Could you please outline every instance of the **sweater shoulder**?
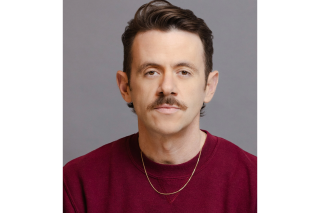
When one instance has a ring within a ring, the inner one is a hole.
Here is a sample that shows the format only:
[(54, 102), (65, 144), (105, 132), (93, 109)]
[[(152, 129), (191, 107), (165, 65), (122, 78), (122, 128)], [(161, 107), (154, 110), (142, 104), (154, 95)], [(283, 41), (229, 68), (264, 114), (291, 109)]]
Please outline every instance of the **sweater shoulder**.
[(101, 167), (107, 165), (110, 158), (114, 152), (125, 151), (126, 145), (125, 147), (126, 141), (133, 135), (129, 135), (129, 136), (124, 137), (117, 140), (104, 145), (84, 155), (76, 158), (68, 162), (63, 168), (64, 177), (85, 172), (94, 168)]
[(219, 137), (218, 136), (219, 147), (220, 157), (227, 161), (234, 163), (233, 162), (239, 165), (240, 164), (248, 168), (256, 171), (257, 169), (257, 157), (254, 155), (244, 150), (235, 144), (223, 138)]

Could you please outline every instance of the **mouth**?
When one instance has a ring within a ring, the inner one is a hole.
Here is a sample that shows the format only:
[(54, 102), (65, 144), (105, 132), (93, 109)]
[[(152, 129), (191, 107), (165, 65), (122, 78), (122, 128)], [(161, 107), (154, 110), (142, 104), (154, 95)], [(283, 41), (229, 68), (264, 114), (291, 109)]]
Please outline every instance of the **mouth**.
[(180, 111), (180, 108), (174, 105), (163, 104), (161, 105), (160, 105), (154, 108), (157, 111), (163, 114), (172, 114), (178, 111), (179, 109)]

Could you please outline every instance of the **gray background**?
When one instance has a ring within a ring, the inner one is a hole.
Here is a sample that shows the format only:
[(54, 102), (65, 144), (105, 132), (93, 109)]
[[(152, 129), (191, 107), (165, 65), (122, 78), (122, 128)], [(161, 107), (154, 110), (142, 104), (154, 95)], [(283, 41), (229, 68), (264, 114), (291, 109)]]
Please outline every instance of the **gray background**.
[[(133, 18), (134, 14), (139, 7), (148, 1), (140, 0), (63, 0), (64, 19), (63, 28), (64, 50), (63, 54), (64, 66), (63, 84), (64, 88), (63, 99), (64, 103), (63, 134), (64, 139), (63, 160), (64, 164), (105, 144), (134, 133), (138, 131), (136, 115), (132, 113), (121, 96), (116, 83), (116, 70), (122, 70), (123, 50), (121, 36), (128, 21)], [(212, 134), (219, 136), (231, 141), (245, 150), (255, 155), (257, 151), (257, 17), (257, 0), (200, 0), (196, 1), (186, 0), (170, 0), (172, 4), (187, 9), (191, 9), (196, 15), (204, 20), (213, 32), (214, 40), (213, 68), (220, 72), (219, 84), (215, 96), (205, 109), (205, 117), (201, 118), (200, 124), (202, 129), (206, 129)]]

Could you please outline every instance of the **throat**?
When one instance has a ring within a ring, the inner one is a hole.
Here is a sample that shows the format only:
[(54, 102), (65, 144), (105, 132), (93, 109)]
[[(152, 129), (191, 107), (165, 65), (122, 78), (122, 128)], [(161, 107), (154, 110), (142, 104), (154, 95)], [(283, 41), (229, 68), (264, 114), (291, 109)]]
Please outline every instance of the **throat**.
[(164, 164), (173, 165), (174, 163), (170, 161), (165, 160), (165, 161), (162, 162), (162, 164)]
[(171, 165), (180, 164), (185, 162), (189, 160), (184, 158), (183, 158), (182, 154), (183, 150), (174, 150), (176, 151), (171, 150), (171, 152), (167, 152), (162, 150), (150, 150), (144, 149), (146, 150), (142, 151), (147, 158), (157, 163), (162, 164)]
[(144, 138), (139, 135), (139, 144), (140, 148), (146, 157), (151, 160), (155, 162), (160, 164), (175, 165), (184, 163), (190, 160), (198, 154), (202, 147), (204, 143), (206, 138), (206, 134), (200, 130), (199, 130), (198, 134), (194, 135), (194, 137), (185, 137), (171, 138), (169, 141), (167, 137), (166, 140), (159, 140)]

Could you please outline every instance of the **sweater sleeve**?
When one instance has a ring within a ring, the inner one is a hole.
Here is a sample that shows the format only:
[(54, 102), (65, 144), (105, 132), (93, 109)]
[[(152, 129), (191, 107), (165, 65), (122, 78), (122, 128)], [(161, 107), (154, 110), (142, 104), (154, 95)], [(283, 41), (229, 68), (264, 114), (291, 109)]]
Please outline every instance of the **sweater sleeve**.
[(256, 207), (254, 211), (254, 213), (258, 213), (258, 199), (257, 197)]
[(73, 202), (70, 194), (69, 193), (67, 186), (64, 183), (63, 188), (63, 213), (76, 213), (79, 211), (76, 211), (74, 204), (74, 202)]

